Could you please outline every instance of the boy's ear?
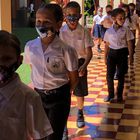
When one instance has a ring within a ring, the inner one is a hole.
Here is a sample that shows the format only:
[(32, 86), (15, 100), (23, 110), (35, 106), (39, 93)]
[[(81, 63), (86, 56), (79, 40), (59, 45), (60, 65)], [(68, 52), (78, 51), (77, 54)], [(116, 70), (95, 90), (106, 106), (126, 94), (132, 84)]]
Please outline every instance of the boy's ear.
[(57, 25), (57, 29), (59, 30), (61, 28), (63, 21), (59, 21)]
[(82, 14), (80, 14), (79, 19), (82, 17)]
[(114, 16), (110, 17), (114, 20), (112, 21), (116, 21), (116, 18)]

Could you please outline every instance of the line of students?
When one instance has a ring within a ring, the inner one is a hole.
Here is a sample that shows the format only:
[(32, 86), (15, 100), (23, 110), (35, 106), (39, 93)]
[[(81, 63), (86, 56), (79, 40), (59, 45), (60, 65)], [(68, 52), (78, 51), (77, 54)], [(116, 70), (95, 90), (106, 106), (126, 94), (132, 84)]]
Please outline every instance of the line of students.
[(107, 66), (107, 82), (109, 96), (103, 101), (114, 101), (114, 95), (115, 97), (114, 88), (114, 81), (112, 80), (116, 79), (118, 80), (117, 95), (117, 101), (119, 102), (123, 100), (123, 93), (124, 81), (124, 77), (127, 72), (128, 66), (128, 56), (129, 54), (130, 64), (134, 63), (133, 62), (133, 56), (135, 51), (136, 29), (138, 30), (138, 34), (140, 35), (139, 20), (138, 14), (134, 14), (135, 8), (135, 4), (133, 3), (128, 4), (130, 5), (124, 4), (121, 5), (121, 8), (115, 9), (112, 12), (112, 8), (111, 4), (106, 6), (106, 11), (107, 15), (103, 16), (102, 11), (103, 13), (103, 8), (99, 7), (98, 10), (98, 14), (94, 17), (93, 21), (94, 21), (93, 27), (91, 31), (91, 34), (98, 39), (98, 44), (97, 42), (98, 47), (98, 51), (99, 53), (99, 48), (102, 41), (105, 43), (105, 63)]
[[(61, 7), (56, 4), (49, 4), (39, 8), (36, 14), (36, 29), (39, 35), (39, 37), (28, 42), (25, 47), (24, 62), (29, 64), (31, 67), (31, 77), (35, 91), (33, 91), (22, 83), (15, 72), (18, 67), (20, 66), (22, 59), (20, 55), (20, 44), (17, 38), (5, 31), (0, 31), (0, 106), (0, 111), (1, 115), (0, 120), (0, 128), (4, 128), (0, 133), (4, 140), (9, 140), (9, 136), (11, 140), (28, 140), (35, 139), (58, 140), (62, 140), (64, 128), (65, 128), (69, 113), (72, 93), (77, 97), (77, 105), (78, 109), (77, 118), (77, 127), (81, 128), (85, 126), (83, 111), (84, 107), (84, 96), (88, 96), (87, 75), (87, 67), (92, 57), (92, 50), (93, 44), (92, 39), (86, 28), (82, 27), (79, 23), (79, 19), (81, 18), (80, 7), (77, 2), (72, 1), (67, 4), (65, 11), (65, 18), (66, 24), (62, 28), (63, 14)], [(124, 84), (124, 76), (128, 67), (128, 50), (129, 54), (130, 63), (133, 63), (133, 57), (132, 40), (134, 37), (129, 28), (123, 26), (125, 19), (125, 12), (120, 7), (112, 11), (113, 26), (106, 30), (104, 37), (105, 45), (105, 62), (107, 65), (107, 82), (109, 95), (104, 101), (111, 101), (114, 97), (114, 86), (113, 77), (117, 66), (118, 73), (117, 101), (122, 101), (122, 96)], [(44, 110), (43, 110), (38, 93), (40, 96), (43, 104)], [(5, 134), (9, 128), (8, 135)], [(45, 109), (46, 116), (44, 113)]]

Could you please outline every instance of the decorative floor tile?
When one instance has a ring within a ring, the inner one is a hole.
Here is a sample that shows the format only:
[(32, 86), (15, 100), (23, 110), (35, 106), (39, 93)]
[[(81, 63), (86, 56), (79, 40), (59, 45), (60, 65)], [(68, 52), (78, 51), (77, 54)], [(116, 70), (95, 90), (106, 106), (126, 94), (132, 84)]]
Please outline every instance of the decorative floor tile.
[[(84, 113), (86, 126), (84, 128), (80, 129), (77, 128), (76, 124), (77, 114), (76, 99), (73, 95), (72, 97), (72, 101), (71, 110), (68, 121), (69, 140), (140, 140), (140, 56), (140, 47), (137, 47), (136, 49), (134, 65), (133, 66), (129, 66), (128, 73), (125, 77), (124, 95), (124, 99), (125, 99), (124, 103), (108, 103), (104, 102), (104, 99), (108, 94), (107, 86), (106, 81), (106, 67), (104, 63), (104, 51), (100, 54), (97, 53), (96, 49), (93, 49), (94, 55), (94, 56), (88, 67), (88, 79), (89, 95), (85, 98), (85, 102)], [(116, 87), (118, 81), (114, 81)]]

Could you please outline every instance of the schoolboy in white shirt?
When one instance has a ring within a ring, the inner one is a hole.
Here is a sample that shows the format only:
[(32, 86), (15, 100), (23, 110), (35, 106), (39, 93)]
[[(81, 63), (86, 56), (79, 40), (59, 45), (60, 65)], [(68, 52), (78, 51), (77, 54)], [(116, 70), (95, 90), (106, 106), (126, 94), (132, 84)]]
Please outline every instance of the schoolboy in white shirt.
[(132, 21), (131, 26), (131, 30), (133, 33), (135, 38), (132, 40), (133, 44), (133, 50), (134, 48), (133, 52), (135, 52), (135, 50), (136, 44), (135, 46), (136, 38), (136, 29), (138, 32), (138, 37), (140, 37), (140, 29), (139, 25), (140, 21), (139, 17), (135, 12), (135, 7), (136, 7), (134, 3), (129, 3), (129, 7)]
[(122, 8), (117, 8), (112, 11), (112, 15), (114, 22), (113, 26), (106, 31), (104, 38), (105, 44), (105, 63), (107, 66), (107, 79), (108, 93), (108, 97), (103, 101), (109, 102), (107, 101), (112, 101), (112, 100), (114, 97), (114, 82), (113, 80), (116, 68), (117, 67), (118, 80), (117, 93), (117, 102), (121, 102), (123, 99), (124, 78), (128, 68), (128, 52), (129, 50), (129, 55), (130, 65), (133, 61), (133, 54), (132, 43), (131, 41), (134, 37), (132, 33), (128, 28), (123, 26), (123, 25), (125, 21), (125, 13)]
[(96, 40), (97, 44), (97, 50), (100, 54), (102, 51), (100, 47), (101, 43), (102, 43), (105, 31), (105, 30), (102, 24), (101, 24), (103, 16), (103, 8), (102, 7), (98, 7), (97, 13), (98, 11), (97, 16), (96, 14), (93, 18), (93, 25), (91, 30), (91, 34), (94, 40)]
[(112, 13), (113, 7), (111, 5), (107, 5), (106, 8), (106, 15), (103, 16), (101, 20), (101, 23), (105, 29), (107, 29), (111, 27), (113, 23), (113, 20), (111, 16), (111, 11)]
[(74, 92), (74, 94), (77, 98), (78, 113), (77, 116), (77, 127), (79, 127), (80, 128), (85, 126), (84, 115), (83, 117), (84, 100), (84, 96), (86, 96), (88, 95), (88, 91), (87, 74), (87, 67), (92, 57), (92, 52), (93, 42), (91, 37), (87, 30), (88, 29), (83, 28), (79, 23), (79, 19), (81, 18), (81, 13), (80, 15), (81, 9), (80, 11), (80, 6), (77, 2), (73, 1), (72, 1), (68, 3), (65, 8), (65, 17), (66, 23), (60, 30), (60, 38), (66, 43), (76, 49), (76, 51), (78, 55), (79, 67), (78, 72), (79, 70), (79, 81)]
[(43, 106), (40, 97), (37, 93), (27, 86), (21, 82), (19, 77), (17, 73), (15, 72), (22, 62), (22, 57), (20, 54), (21, 52), (20, 47), (20, 43), (16, 36), (15, 36), (11, 34), (6, 31), (0, 31), (0, 139), (3, 140), (44, 140), (46, 139), (44, 138), (53, 133), (51, 126), (43, 108)]
[(31, 77), (33, 84), (35, 90), (40, 94), (43, 104), (43, 106), (52, 126), (54, 133), (48, 136), (46, 140), (62, 140), (64, 128), (67, 121), (70, 109), (71, 101), (71, 94), (75, 88), (78, 81), (78, 60), (76, 50), (71, 47), (65, 43), (59, 38), (58, 33), (63, 21), (63, 12), (61, 7), (57, 4), (47, 4), (43, 7), (39, 8), (36, 14), (36, 29), (39, 35), (39, 37), (35, 39), (30, 41), (26, 43), (25, 49), (24, 62), (31, 65), (31, 73), (32, 71)]

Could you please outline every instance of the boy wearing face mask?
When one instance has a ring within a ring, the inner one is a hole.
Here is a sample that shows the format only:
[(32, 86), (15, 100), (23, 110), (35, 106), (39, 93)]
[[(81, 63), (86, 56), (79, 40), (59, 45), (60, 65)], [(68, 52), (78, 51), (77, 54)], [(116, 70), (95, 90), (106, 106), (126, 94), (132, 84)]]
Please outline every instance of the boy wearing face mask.
[(36, 29), (39, 35), (39, 37), (35, 39), (30, 41), (26, 43), (25, 49), (24, 62), (31, 65), (31, 77), (33, 84), (35, 90), (40, 94), (43, 104), (43, 106), (52, 126), (54, 133), (47, 137), (47, 140), (62, 140), (63, 133), (66, 122), (69, 114), (71, 101), (71, 94), (75, 88), (78, 80), (78, 63), (77, 54), (75, 50), (71, 47), (67, 45), (59, 38), (58, 33), (63, 21), (63, 15), (62, 8), (57, 4), (48, 4), (38, 10), (36, 14)]
[(93, 19), (93, 25), (91, 30), (91, 34), (93, 37), (97, 42), (97, 49), (100, 54), (102, 51), (100, 47), (101, 43), (102, 42), (105, 31), (105, 29), (104, 29), (102, 24), (101, 24), (103, 16), (103, 8), (102, 7), (98, 7), (97, 13), (98, 14), (94, 16)]
[(34, 91), (21, 82), (19, 77), (17, 73), (15, 72), (22, 62), (22, 57), (20, 54), (21, 52), (20, 47), (20, 43), (17, 37), (11, 34), (6, 31), (1, 30), (0, 33), (0, 139), (5, 140), (44, 140), (46, 139), (44, 138), (52, 133), (52, 129), (48, 119), (42, 106), (42, 103), (39, 95)]
[(106, 15), (103, 16), (101, 20), (101, 23), (105, 29), (105, 30), (111, 27), (113, 23), (112, 16), (111, 18), (111, 14), (113, 7), (111, 5), (107, 5), (106, 8)]
[(131, 30), (133, 33), (135, 38), (132, 40), (134, 45), (133, 46), (134, 51), (135, 53), (135, 49), (136, 45), (135, 47), (136, 35), (136, 29), (138, 32), (138, 37), (140, 37), (140, 32), (139, 21), (140, 23), (139, 17), (135, 12), (135, 7), (136, 7), (134, 3), (129, 3), (130, 14), (131, 16), (132, 21), (131, 26)]
[(79, 81), (74, 92), (75, 97), (76, 95), (77, 101), (78, 110), (77, 117), (77, 127), (80, 128), (84, 127), (85, 125), (84, 117), (83, 113), (84, 103), (84, 97), (88, 95), (88, 91), (87, 74), (87, 67), (92, 57), (92, 52), (93, 42), (91, 37), (87, 29), (83, 27), (79, 24), (79, 20), (81, 17), (81, 11), (80, 6), (77, 2), (73, 1), (72, 1), (68, 3), (65, 8), (65, 18), (66, 24), (61, 28), (60, 32), (60, 36), (63, 41), (71, 46), (76, 49), (76, 51), (78, 55), (79, 69), (78, 68), (79, 74)]
[(128, 68), (128, 50), (129, 52), (129, 60), (131, 65), (133, 62), (133, 55), (132, 44), (131, 40), (135, 38), (130, 30), (130, 29), (124, 26), (123, 25), (125, 21), (125, 14), (124, 10), (120, 8), (117, 8), (112, 11), (112, 17), (114, 21), (113, 26), (107, 30), (104, 37), (105, 45), (105, 63), (107, 66), (107, 72), (106, 76), (108, 89), (108, 94), (107, 98), (105, 98), (104, 102), (112, 102), (110, 101), (114, 100), (114, 80), (114, 75), (117, 67), (118, 80), (117, 91), (116, 96), (117, 94), (117, 102), (122, 102), (123, 100), (124, 79)]

